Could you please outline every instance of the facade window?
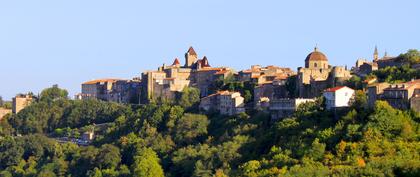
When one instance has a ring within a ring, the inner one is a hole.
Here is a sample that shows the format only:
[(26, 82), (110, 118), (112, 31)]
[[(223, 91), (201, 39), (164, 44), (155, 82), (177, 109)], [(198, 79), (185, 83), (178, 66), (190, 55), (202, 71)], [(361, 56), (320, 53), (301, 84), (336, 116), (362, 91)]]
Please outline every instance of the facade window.
[(314, 67), (317, 67), (317, 63), (314, 63)]

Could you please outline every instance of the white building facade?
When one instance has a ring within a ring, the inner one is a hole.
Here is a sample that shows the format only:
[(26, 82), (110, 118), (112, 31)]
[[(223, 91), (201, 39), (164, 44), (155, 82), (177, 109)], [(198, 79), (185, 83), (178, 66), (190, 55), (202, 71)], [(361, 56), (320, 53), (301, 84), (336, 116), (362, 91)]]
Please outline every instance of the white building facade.
[(354, 98), (355, 91), (352, 89), (348, 87), (344, 86), (339, 86), (341, 87), (336, 87), (327, 89), (323, 94), (323, 95), (326, 100), (326, 106), (327, 110), (330, 110), (336, 108), (340, 108), (349, 107), (353, 98)]

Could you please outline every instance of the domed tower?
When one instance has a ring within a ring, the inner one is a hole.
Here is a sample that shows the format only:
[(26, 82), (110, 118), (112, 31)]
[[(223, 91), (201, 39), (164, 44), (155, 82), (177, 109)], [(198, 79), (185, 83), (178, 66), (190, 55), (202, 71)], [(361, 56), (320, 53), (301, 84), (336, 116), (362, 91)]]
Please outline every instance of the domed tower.
[(318, 69), (328, 69), (329, 66), (327, 57), (321, 52), (320, 51), (319, 52), (317, 47), (315, 47), (313, 52), (312, 52), (306, 57), (305, 62), (305, 68)]

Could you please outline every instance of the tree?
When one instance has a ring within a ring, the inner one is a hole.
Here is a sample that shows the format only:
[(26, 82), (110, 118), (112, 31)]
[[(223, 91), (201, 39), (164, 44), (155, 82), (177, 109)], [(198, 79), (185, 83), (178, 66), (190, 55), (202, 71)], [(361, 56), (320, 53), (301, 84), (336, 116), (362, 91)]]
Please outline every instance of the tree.
[(11, 137), (7, 137), (6, 139), (1, 139), (0, 142), (0, 169), (3, 169), (7, 167), (17, 165), (20, 161), (23, 155), (24, 151), (24, 150), (21, 143), (16, 141), (15, 139)]
[(132, 166), (133, 176), (136, 177), (163, 177), (164, 175), (163, 170), (160, 164), (160, 160), (156, 153), (150, 148), (143, 148), (138, 151), (138, 154), (134, 157), (135, 161)]
[(209, 123), (208, 119), (205, 115), (195, 114), (184, 114), (184, 116), (177, 121), (175, 128), (175, 141), (181, 143), (192, 143), (194, 139), (200, 136), (207, 134), (207, 127)]
[(181, 95), (181, 96), (178, 101), (178, 104), (185, 109), (188, 109), (194, 107), (192, 106), (197, 106), (200, 100), (200, 92), (197, 88), (189, 87), (185, 87), (182, 92)]
[(406, 53), (399, 55), (399, 57), (398, 58), (404, 62), (407, 62), (412, 65), (417, 64), (419, 64), (420, 62), (420, 52), (418, 50), (414, 49), (412, 49), (408, 50)]
[(121, 156), (119, 148), (113, 145), (109, 144), (105, 144), (100, 147), (98, 155), (96, 158), (96, 165), (98, 165), (100, 169), (115, 169), (121, 161)]
[(291, 76), (287, 78), (286, 83), (286, 88), (289, 94), (289, 98), (290, 97), (292, 98), (297, 96), (296, 86), (297, 80), (297, 76)]
[(2, 107), (4, 103), (2, 96), (0, 96), (0, 107)]
[(404, 114), (400, 111), (393, 108), (385, 101), (377, 101), (375, 105), (374, 111), (375, 112), (368, 117), (369, 121), (367, 125), (368, 128), (376, 129), (380, 131), (385, 135), (391, 138), (396, 137), (394, 136), (399, 135), (404, 127), (404, 123), (408, 121), (408, 119), (405, 114)]
[(68, 94), (67, 90), (58, 88), (58, 85), (54, 85), (50, 88), (45, 89), (41, 92), (40, 99), (42, 101), (50, 102), (53, 101), (60, 99), (66, 99), (68, 98)]

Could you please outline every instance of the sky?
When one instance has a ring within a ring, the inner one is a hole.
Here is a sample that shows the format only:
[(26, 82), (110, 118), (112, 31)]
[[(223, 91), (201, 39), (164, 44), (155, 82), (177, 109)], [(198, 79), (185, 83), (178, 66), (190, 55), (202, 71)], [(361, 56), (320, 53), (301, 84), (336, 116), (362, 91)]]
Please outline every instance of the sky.
[(17, 93), (32, 92), (36, 94), (46, 88), (56, 84), (68, 90), (71, 96), (80, 92), (81, 82), (102, 78), (117, 78), (128, 79), (140, 76), (142, 71), (155, 69), (164, 63), (171, 64), (176, 56), (182, 59), (189, 46), (194, 47), (200, 58), (206, 55), (212, 66), (230, 66), (237, 70), (245, 69), (256, 64), (289, 67), (296, 71), (297, 67), (304, 65), (304, 59), (313, 49), (315, 45), (327, 56), (331, 64), (352, 67), (358, 58), (372, 59), (374, 48), (376, 44), (381, 55), (386, 51), (391, 55), (397, 55), (411, 49), (420, 49), (420, 0), (356, 0), (348, 1), (326, 0), (298, 0), (290, 1), (268, 0), (200, 0), (155, 0), (151, 1), (137, 0), (36, 0), (0, 0), (0, 96), (9, 101)]

